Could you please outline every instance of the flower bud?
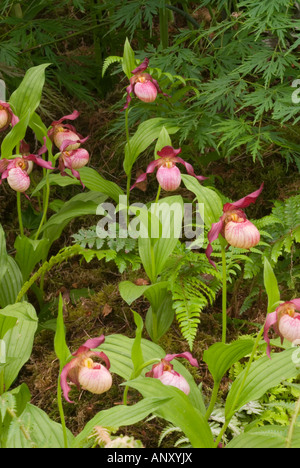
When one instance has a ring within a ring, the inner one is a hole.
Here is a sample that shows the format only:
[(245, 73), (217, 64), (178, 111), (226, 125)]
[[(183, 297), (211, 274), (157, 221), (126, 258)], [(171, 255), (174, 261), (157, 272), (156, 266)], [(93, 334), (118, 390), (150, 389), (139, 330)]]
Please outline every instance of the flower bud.
[(154, 102), (157, 96), (158, 92), (156, 86), (150, 81), (146, 79), (141, 76), (139, 80), (135, 83), (134, 92), (137, 97), (142, 101), (147, 103)]
[(178, 189), (181, 183), (181, 173), (177, 166), (176, 166), (171, 163), (171, 165), (166, 164), (166, 165), (161, 166), (157, 171), (157, 175), (156, 176), (159, 183), (162, 189), (166, 191), (174, 191)]
[(227, 223), (225, 227), (224, 236), (227, 241), (231, 246), (244, 249), (249, 249), (257, 245), (260, 241), (260, 233), (254, 224), (247, 220), (241, 218), (238, 220), (232, 220)]

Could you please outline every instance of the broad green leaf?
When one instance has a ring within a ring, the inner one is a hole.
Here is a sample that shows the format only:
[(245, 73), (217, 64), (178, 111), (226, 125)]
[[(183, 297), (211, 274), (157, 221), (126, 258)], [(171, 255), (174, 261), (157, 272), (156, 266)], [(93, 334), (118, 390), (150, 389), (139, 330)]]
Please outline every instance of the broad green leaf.
[(132, 76), (132, 71), (136, 68), (135, 55), (133, 49), (132, 49), (129, 41), (128, 38), (126, 38), (123, 55), (122, 67), (124, 72), (129, 80)]
[(16, 325), (8, 331), (3, 338), (6, 345), (6, 351), (7, 359), (11, 360), (10, 364), (5, 367), (4, 380), (6, 390), (7, 391), (17, 376), (20, 370), (30, 357), (32, 350), (33, 342), (38, 323), (38, 319), (34, 307), (30, 304), (26, 302), (22, 302), (6, 307), (0, 311), (0, 330), (5, 326), (5, 321), (7, 320), (11, 321), (12, 318), (17, 318)]
[(250, 366), (249, 374), (246, 374), (247, 368), (236, 378), (232, 385), (226, 400), (225, 413), (227, 417), (233, 414), (241, 408), (245, 404), (250, 401), (257, 400), (263, 396), (268, 389), (275, 387), (285, 380), (299, 375), (299, 368), (297, 365), (298, 360), (293, 358), (293, 353), (297, 352), (297, 348), (292, 348), (281, 352), (272, 354), (270, 359), (266, 356), (261, 357)]
[(274, 311), (278, 306), (280, 302), (280, 293), (276, 277), (272, 268), (267, 258), (265, 256), (264, 261), (264, 283), (268, 298), (268, 312), (274, 312)]
[(13, 154), (14, 154), (14, 150), (20, 142), (25, 136), (29, 122), (30, 116), (29, 112), (23, 116), (20, 120), (11, 130), (6, 136), (3, 141), (1, 147), (1, 158), (10, 159)]
[(95, 417), (91, 419), (75, 439), (72, 445), (72, 448), (77, 448), (81, 446), (92, 433), (95, 426), (107, 427), (116, 429), (125, 426), (133, 426), (133, 425), (149, 416), (150, 414), (154, 413), (156, 409), (165, 404), (169, 397), (159, 397), (154, 397), (146, 398), (139, 402), (131, 406), (126, 406), (122, 405), (99, 412)]
[(180, 128), (169, 123), (165, 120), (161, 118), (154, 118), (146, 121), (140, 124), (135, 134), (130, 138), (129, 144), (128, 146), (128, 142), (125, 147), (125, 151), (124, 168), (126, 174), (129, 175), (131, 172), (133, 165), (141, 153), (144, 151), (159, 137), (164, 126), (169, 135), (176, 133)]
[[(133, 343), (134, 340), (122, 335), (115, 334), (107, 336), (105, 342), (98, 348), (107, 354), (111, 363), (111, 372), (119, 375), (125, 380), (130, 380), (133, 370), (133, 365), (131, 355)], [(178, 360), (173, 360), (172, 364), (177, 372), (184, 376), (184, 377), (188, 382), (191, 390), (189, 396), (188, 396), (195, 408), (199, 409), (201, 413), (205, 415), (206, 411), (205, 405), (203, 401), (202, 395), (191, 374), (185, 366)], [(156, 344), (148, 340), (142, 339), (141, 343), (143, 356), (146, 363), (147, 362), (156, 358), (161, 359), (165, 357), (166, 353), (163, 349)], [(151, 365), (143, 370), (142, 375), (151, 370)]]
[(223, 211), (223, 206), (222, 201), (217, 193), (213, 190), (207, 187), (205, 187), (194, 177), (187, 175), (182, 175), (182, 180), (188, 190), (189, 190), (196, 195), (199, 204), (204, 204), (204, 222), (207, 227), (210, 228), (212, 224), (218, 222), (221, 215)]
[[(33, 405), (28, 403), (20, 418), (21, 422), (23, 419), (25, 422), (30, 421), (29, 432), (30, 441), (26, 439), (21, 431), (16, 431), (15, 427), (8, 435), (7, 448), (30, 448), (34, 447), (39, 448), (64, 448), (62, 425), (50, 419), (48, 415), (41, 409)], [(68, 442), (70, 446), (73, 443), (74, 437), (68, 429), (67, 431)]]
[(229, 344), (225, 344), (220, 342), (214, 344), (204, 351), (203, 358), (204, 362), (208, 365), (208, 368), (213, 377), (216, 382), (220, 382), (223, 377), (233, 364), (237, 362), (242, 358), (251, 353), (254, 344), (253, 340), (239, 340)]
[(159, 157), (157, 154), (157, 152), (162, 150), (165, 146), (172, 146), (172, 144), (170, 136), (165, 126), (163, 126), (159, 135), (157, 141), (154, 152), (154, 159), (158, 159)]
[(104, 202), (107, 197), (101, 193), (97, 192), (88, 192), (79, 194), (64, 204), (63, 208), (57, 213), (50, 217), (41, 230), (44, 238), (49, 239), (51, 243), (58, 239), (64, 229), (70, 221), (80, 216), (96, 214), (98, 205)]
[(50, 247), (50, 243), (48, 239), (34, 240), (30, 239), (25, 236), (18, 236), (15, 242), (16, 254), (15, 259), (19, 266), (23, 276), (23, 282), (25, 283), (28, 279), (30, 275), (33, 271), (35, 266), (41, 261), (45, 261)]
[(45, 80), (45, 72), (46, 68), (50, 66), (50, 63), (46, 63), (29, 69), (26, 73), (25, 76), (17, 90), (13, 93), (9, 101), (13, 108), (17, 116), (21, 119), (29, 113), (29, 121), (33, 114), (38, 107), (40, 103), (42, 95), (42, 91), (44, 86)]
[(58, 314), (56, 324), (56, 329), (54, 341), (54, 346), (55, 352), (60, 362), (61, 369), (65, 365), (67, 361), (71, 354), (67, 345), (65, 337), (65, 329), (63, 315), (63, 301), (61, 293), (59, 297)]
[(0, 283), (0, 307), (5, 308), (7, 305), (14, 304), (18, 294), (23, 285), (23, 277), (19, 267), (15, 261), (12, 257), (8, 256), (7, 259), (7, 270)]
[[(267, 449), (275, 448), (280, 449), (286, 447), (286, 441), (288, 433), (288, 427), (273, 425), (268, 425), (266, 426), (254, 428), (233, 438), (226, 446), (226, 448), (245, 448)], [(291, 443), (291, 448), (300, 448), (300, 428), (296, 427), (294, 431), (293, 436)]]
[(134, 319), (136, 326), (136, 334), (132, 347), (132, 353), (131, 351), (132, 360), (134, 367), (134, 373), (141, 367), (144, 362), (144, 360), (141, 345), (143, 327), (144, 327), (143, 321), (139, 314), (134, 311), (133, 310)]
[(89, 190), (102, 193), (113, 199), (117, 204), (119, 201), (119, 197), (125, 194), (120, 187), (116, 184), (114, 182), (108, 181), (101, 176), (98, 172), (93, 169), (88, 167), (81, 168), (79, 171), (82, 182)]
[(171, 399), (153, 412), (159, 417), (171, 423), (176, 427), (180, 427), (194, 448), (213, 448), (214, 442), (211, 430), (205, 418), (199, 410), (193, 406), (188, 396), (180, 390), (174, 387), (161, 384), (160, 379), (148, 378), (142, 378), (140, 377), (132, 381), (126, 382), (126, 384), (136, 389), (142, 394), (144, 398), (156, 396), (160, 397), (164, 396)]
[[(55, 185), (62, 187), (64, 187), (72, 185), (81, 185), (79, 180), (73, 177), (62, 176), (61, 174), (51, 174), (47, 177), (49, 177), (49, 182), (50, 186)], [(33, 191), (31, 195), (32, 197), (37, 195), (37, 194), (46, 184), (46, 178), (43, 178)]]

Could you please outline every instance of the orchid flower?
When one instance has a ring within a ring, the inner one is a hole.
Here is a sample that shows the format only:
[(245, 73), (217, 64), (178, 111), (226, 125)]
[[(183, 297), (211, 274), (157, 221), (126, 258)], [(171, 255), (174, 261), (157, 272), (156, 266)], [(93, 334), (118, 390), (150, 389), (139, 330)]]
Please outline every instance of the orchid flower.
[(29, 174), (31, 173), (34, 163), (46, 169), (54, 169), (51, 162), (47, 162), (40, 156), (47, 151), (46, 143), (40, 150), (37, 155), (29, 154), (28, 153), (29, 146), (23, 141), (20, 146), (20, 149), (22, 153), (22, 157), (17, 157), (13, 159), (4, 159), (0, 160), (0, 175), (1, 173), (0, 185), (5, 178), (12, 189), (18, 192), (24, 193), (29, 188), (30, 184), (30, 179)]
[[(60, 380), (61, 385), (65, 399), (70, 403), (74, 403), (69, 398), (70, 387), (68, 384), (68, 380), (77, 386), (78, 390), (82, 387), (83, 389), (95, 394), (101, 394), (109, 390), (112, 385), (112, 377), (109, 371), (110, 365), (110, 361), (104, 352), (92, 351), (92, 349), (98, 348), (105, 340), (104, 334), (98, 338), (88, 340), (73, 354), (74, 358), (64, 366), (61, 373)], [(93, 361), (93, 356), (101, 359), (105, 362), (106, 367), (99, 363)]]
[(236, 202), (232, 203), (226, 203), (223, 207), (223, 214), (218, 223), (213, 223), (210, 231), (208, 235), (209, 244), (206, 250), (206, 254), (209, 261), (214, 267), (216, 267), (214, 262), (210, 258), (213, 251), (211, 243), (217, 239), (220, 234), (227, 240), (228, 244), (238, 248), (249, 249), (257, 245), (260, 241), (260, 234), (257, 228), (247, 218), (244, 212), (241, 208), (247, 208), (251, 203), (255, 203), (256, 200), (261, 193), (264, 185), (263, 183), (259, 189)]
[(181, 357), (187, 359), (193, 367), (199, 367), (197, 360), (188, 352), (177, 354), (169, 354), (157, 364), (153, 364), (151, 371), (145, 374), (146, 377), (150, 377), (158, 379), (165, 385), (173, 386), (183, 391), (187, 396), (190, 392), (190, 387), (188, 383), (184, 377), (173, 369), (173, 365), (171, 363), (172, 360)]
[(200, 181), (206, 180), (206, 177), (196, 175), (192, 166), (177, 155), (183, 150), (179, 149), (175, 149), (170, 146), (165, 146), (162, 150), (157, 152), (159, 159), (151, 162), (148, 166), (146, 173), (140, 175), (131, 189), (135, 188), (137, 184), (143, 182), (147, 179), (147, 175), (153, 173), (156, 168), (158, 168), (157, 173), (157, 179), (162, 189), (168, 191), (172, 191), (177, 190), (181, 183), (181, 173), (175, 164), (179, 163), (184, 165), (189, 175), (193, 176)]
[(89, 137), (84, 138), (76, 131), (75, 127), (69, 124), (63, 124), (64, 120), (69, 120), (73, 121), (79, 117), (79, 112), (75, 110), (72, 114), (62, 117), (60, 120), (52, 122), (51, 128), (48, 132), (48, 136), (61, 152), (67, 151), (71, 151), (75, 150), (79, 148), (81, 144), (85, 143)]
[(167, 94), (163, 93), (159, 86), (158, 82), (149, 74), (144, 72), (148, 67), (149, 63), (149, 59), (145, 58), (141, 65), (140, 65), (130, 73), (134, 74), (130, 79), (130, 85), (126, 88), (127, 94), (127, 100), (125, 105), (124, 110), (127, 109), (132, 99), (130, 94), (132, 93), (142, 101), (145, 102), (154, 102), (156, 98), (158, 93), (163, 95), (168, 96)]
[(5, 102), (0, 100), (0, 132), (5, 131), (10, 125), (14, 126), (19, 122), (19, 118), (14, 114), (9, 104)]
[(68, 176), (64, 169), (70, 169), (74, 177), (76, 177), (82, 184), (81, 180), (80, 175), (77, 169), (79, 169), (87, 165), (90, 157), (88, 151), (82, 148), (78, 148), (78, 149), (70, 151), (63, 151), (59, 158), (59, 168), (62, 176)]
[(270, 340), (268, 336), (268, 330), (272, 327), (276, 333), (281, 339), (281, 344), (284, 338), (293, 343), (300, 339), (300, 298), (286, 302), (282, 303), (274, 312), (268, 314), (265, 325), (264, 330), (264, 339), (268, 345), (267, 350), (267, 354), (270, 358), (270, 353), (271, 349), (270, 344)]

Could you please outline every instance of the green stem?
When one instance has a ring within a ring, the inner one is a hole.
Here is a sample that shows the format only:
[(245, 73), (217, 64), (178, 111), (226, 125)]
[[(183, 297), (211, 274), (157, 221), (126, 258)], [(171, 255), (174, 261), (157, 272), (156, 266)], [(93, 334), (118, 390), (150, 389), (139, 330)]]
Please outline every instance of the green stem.
[(0, 369), (0, 397), (4, 392), (4, 368)]
[(299, 398), (295, 406), (295, 408), (291, 422), (290, 426), (289, 427), (288, 434), (286, 442), (286, 448), (291, 448), (292, 444), (292, 441), (295, 427), (297, 418), (300, 412), (300, 398)]
[(42, 219), (40, 223), (39, 227), (35, 236), (35, 240), (37, 240), (40, 234), (42, 228), (46, 220), (47, 216), (48, 209), (49, 205), (50, 189), (49, 175), (49, 171), (47, 169), (46, 180), (46, 190), (44, 199), (43, 210), (43, 214)]
[(60, 415), (61, 422), (63, 434), (64, 444), (64, 448), (68, 448), (68, 444), (67, 431), (66, 426), (64, 413), (63, 409), (62, 398), (62, 392), (60, 382), (60, 377), (62, 369), (60, 366), (60, 369), (57, 388), (57, 395), (58, 407)]
[(234, 401), (232, 405), (232, 409), (228, 416), (226, 418), (225, 423), (217, 439), (216, 440), (215, 446), (217, 447), (223, 436), (236, 410), (235, 408), (241, 393), (244, 388), (246, 380), (248, 376), (252, 362), (253, 362), (255, 354), (264, 331), (264, 325), (257, 336), (251, 355), (244, 374), (243, 379), (240, 386)]
[[(128, 119), (129, 113), (129, 107), (127, 107), (125, 113), (125, 125), (126, 137), (128, 149), (129, 159), (130, 159), (131, 152), (130, 145), (129, 125)], [(131, 169), (127, 177), (127, 220), (129, 224), (129, 216), (130, 198), (131, 178)]]
[(218, 381), (214, 382), (214, 385), (212, 394), (209, 407), (208, 408), (205, 416), (206, 420), (208, 420), (214, 408), (217, 398), (220, 385), (220, 381), (216, 382)]
[(222, 342), (226, 344), (227, 323), (227, 282), (226, 261), (226, 254), (225, 247), (223, 246), (221, 247), (222, 255)]
[[(159, 358), (154, 358), (156, 359), (152, 359), (142, 364), (137, 370), (132, 373), (130, 380), (131, 380), (139, 376), (143, 370), (145, 368), (149, 366), (157, 363), (161, 361), (160, 360)], [(126, 386), (124, 392), (123, 399), (123, 403), (126, 407), (127, 403), (127, 398), (129, 387), (130, 386)]]
[(160, 34), (160, 39), (162, 48), (165, 49), (168, 47), (169, 43), (168, 24), (168, 13), (166, 8), (160, 8), (159, 10), (159, 14)]
[(19, 223), (20, 235), (23, 236), (24, 236), (24, 230), (22, 217), (21, 202), (21, 193), (19, 192), (17, 192), (17, 205), (18, 217)]

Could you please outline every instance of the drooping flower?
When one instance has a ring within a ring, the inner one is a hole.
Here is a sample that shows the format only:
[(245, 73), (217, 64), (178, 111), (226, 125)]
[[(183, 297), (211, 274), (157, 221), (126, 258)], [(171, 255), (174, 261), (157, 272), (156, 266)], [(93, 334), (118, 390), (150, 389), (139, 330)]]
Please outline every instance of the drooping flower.
[(137, 179), (135, 183), (131, 188), (131, 191), (138, 184), (145, 181), (147, 179), (147, 175), (153, 173), (156, 168), (158, 168), (156, 177), (162, 189), (169, 191), (174, 191), (178, 189), (181, 183), (181, 174), (176, 164), (179, 163), (184, 165), (188, 174), (195, 177), (200, 181), (206, 180), (206, 177), (196, 175), (191, 164), (188, 163), (178, 156), (182, 150), (180, 149), (175, 149), (171, 146), (165, 146), (162, 150), (157, 152), (159, 158), (149, 164), (146, 173), (141, 174)]
[(74, 177), (81, 181), (80, 174), (77, 170), (87, 165), (90, 157), (88, 151), (82, 148), (78, 148), (78, 149), (70, 151), (63, 151), (59, 158), (59, 168), (62, 176), (68, 176), (64, 169), (70, 169)]
[(63, 124), (64, 120), (69, 120), (73, 121), (79, 117), (79, 112), (75, 110), (72, 114), (62, 117), (60, 120), (52, 122), (50, 130), (48, 132), (48, 136), (61, 152), (67, 151), (71, 151), (75, 150), (79, 148), (81, 144), (85, 143), (89, 137), (84, 138), (77, 132), (75, 127), (69, 124)]
[(145, 374), (146, 377), (150, 377), (159, 379), (164, 385), (168, 385), (173, 386), (181, 390), (188, 395), (190, 392), (190, 387), (187, 381), (182, 375), (175, 371), (171, 362), (174, 359), (181, 357), (187, 359), (193, 367), (199, 367), (197, 360), (188, 352), (177, 354), (169, 354), (157, 364), (153, 364), (151, 371)]
[(145, 71), (148, 67), (149, 63), (149, 59), (145, 58), (141, 65), (140, 65), (130, 73), (134, 74), (130, 79), (130, 85), (126, 88), (127, 94), (127, 99), (125, 107), (124, 105), (124, 110), (128, 107), (132, 99), (131, 94), (132, 93), (142, 101), (145, 102), (154, 102), (158, 94), (162, 94), (165, 96), (169, 96), (160, 89), (158, 82), (148, 73), (145, 73)]
[[(104, 352), (92, 351), (92, 349), (98, 348), (105, 340), (104, 334), (98, 338), (88, 340), (73, 354), (74, 358), (68, 363), (64, 367), (61, 373), (60, 380), (61, 385), (65, 399), (70, 403), (74, 403), (69, 398), (69, 393), (71, 389), (67, 382), (69, 381), (75, 384), (79, 390), (81, 388), (95, 394), (101, 394), (109, 390), (112, 385), (112, 377), (109, 371), (110, 367), (110, 362), (107, 356)], [(94, 357), (100, 358), (105, 362), (106, 366), (94, 361)]]
[(20, 148), (22, 153), (22, 157), (17, 157), (13, 159), (4, 159), (0, 160), (0, 175), (1, 173), (0, 185), (5, 178), (12, 189), (18, 192), (24, 193), (29, 188), (30, 184), (30, 179), (29, 175), (31, 172), (33, 167), (33, 163), (37, 164), (37, 165), (46, 169), (54, 169), (51, 162), (46, 161), (40, 156), (48, 150), (45, 144), (39, 151), (37, 155), (29, 154), (22, 151), (27, 151), (28, 145), (27, 146), (24, 141)]
[(14, 126), (19, 122), (19, 118), (14, 114), (9, 104), (5, 102), (0, 100), (0, 132), (2, 132), (6, 130), (10, 125)]
[(249, 249), (257, 245), (260, 241), (260, 234), (256, 226), (247, 219), (246, 215), (242, 209), (248, 207), (251, 203), (255, 203), (256, 200), (261, 193), (264, 185), (263, 183), (259, 189), (236, 202), (230, 203), (226, 203), (223, 207), (223, 214), (218, 223), (213, 223), (210, 231), (208, 235), (209, 244), (206, 250), (206, 254), (211, 264), (215, 267), (215, 263), (211, 259), (211, 255), (213, 251), (212, 244), (219, 236), (221, 234), (231, 246), (245, 249)]
[(267, 354), (270, 358), (271, 345), (270, 347), (270, 340), (268, 334), (270, 328), (272, 327), (277, 335), (281, 338), (281, 344), (285, 338), (292, 343), (300, 339), (300, 298), (285, 302), (278, 306), (274, 312), (268, 314), (267, 317), (264, 329), (264, 339), (268, 345), (267, 350)]

